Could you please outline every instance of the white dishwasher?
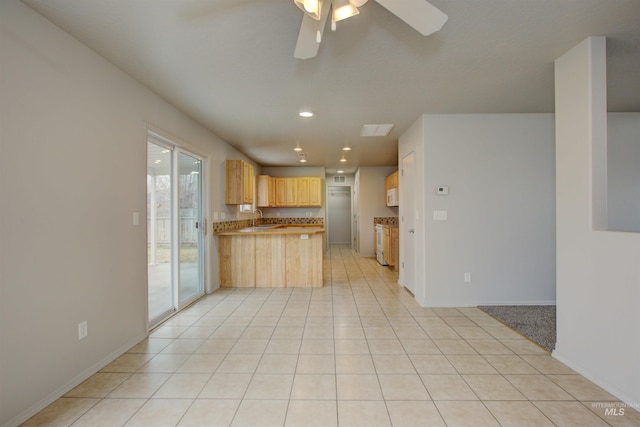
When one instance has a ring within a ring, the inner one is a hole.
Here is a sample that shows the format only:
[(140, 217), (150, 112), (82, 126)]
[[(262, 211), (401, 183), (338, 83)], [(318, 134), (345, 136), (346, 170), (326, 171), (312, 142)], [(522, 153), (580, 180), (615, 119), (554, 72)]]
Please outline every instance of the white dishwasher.
[(382, 265), (389, 265), (385, 262), (384, 251), (384, 225), (380, 224), (376, 224), (376, 257), (378, 262)]

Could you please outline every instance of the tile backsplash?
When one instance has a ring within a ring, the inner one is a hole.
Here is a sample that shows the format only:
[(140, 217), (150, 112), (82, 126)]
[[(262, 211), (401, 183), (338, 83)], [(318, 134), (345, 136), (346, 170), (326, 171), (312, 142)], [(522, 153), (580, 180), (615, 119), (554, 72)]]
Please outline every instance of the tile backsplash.
[[(256, 225), (273, 224), (275, 225), (280, 224), (317, 224), (324, 227), (324, 218), (284, 218), (280, 217), (278, 218), (262, 218), (254, 220)], [(252, 219), (243, 219), (241, 220), (236, 220), (213, 222), (212, 225), (212, 232), (214, 233), (235, 230), (252, 226)]]
[(374, 225), (380, 224), (387, 225), (397, 225), (398, 223), (398, 217), (374, 217)]

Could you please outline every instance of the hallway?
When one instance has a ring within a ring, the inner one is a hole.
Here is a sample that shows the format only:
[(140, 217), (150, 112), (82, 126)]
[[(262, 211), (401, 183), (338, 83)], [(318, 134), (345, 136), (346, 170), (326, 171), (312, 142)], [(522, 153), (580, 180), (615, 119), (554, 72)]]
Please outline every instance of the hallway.
[(160, 326), (146, 339), (23, 425), (88, 426), (390, 426), (467, 426), (640, 425), (640, 414), (627, 407), (623, 416), (604, 413), (617, 399), (550, 357), (545, 351), (476, 308), (421, 308), (407, 291), (397, 286), (397, 275), (369, 258), (362, 258), (345, 245), (332, 245), (325, 258), (325, 288), (222, 289), (204, 298)]

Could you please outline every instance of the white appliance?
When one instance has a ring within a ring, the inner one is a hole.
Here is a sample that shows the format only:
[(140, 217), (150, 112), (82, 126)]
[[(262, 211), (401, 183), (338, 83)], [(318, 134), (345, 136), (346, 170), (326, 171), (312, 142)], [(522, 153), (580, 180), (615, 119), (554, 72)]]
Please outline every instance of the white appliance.
[(378, 224), (376, 226), (376, 257), (378, 262), (382, 265), (389, 265), (385, 262), (384, 253), (384, 225)]
[(387, 201), (386, 205), (389, 206), (399, 206), (398, 188), (396, 187), (397, 188), (392, 188), (387, 190)]

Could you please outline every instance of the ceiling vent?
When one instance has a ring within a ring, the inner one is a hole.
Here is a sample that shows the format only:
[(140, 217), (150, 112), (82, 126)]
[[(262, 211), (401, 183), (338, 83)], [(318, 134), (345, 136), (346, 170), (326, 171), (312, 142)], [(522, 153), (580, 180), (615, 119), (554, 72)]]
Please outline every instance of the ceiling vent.
[(334, 183), (345, 183), (346, 181), (345, 176), (334, 176)]
[(361, 136), (366, 137), (378, 137), (387, 136), (390, 132), (394, 126), (393, 124), (373, 124), (369, 125), (363, 125), (361, 132)]

